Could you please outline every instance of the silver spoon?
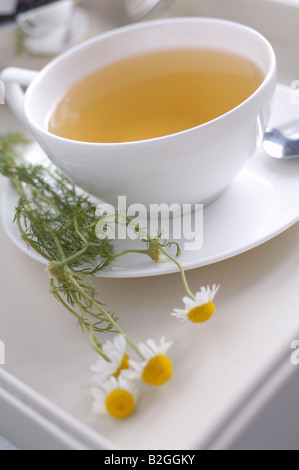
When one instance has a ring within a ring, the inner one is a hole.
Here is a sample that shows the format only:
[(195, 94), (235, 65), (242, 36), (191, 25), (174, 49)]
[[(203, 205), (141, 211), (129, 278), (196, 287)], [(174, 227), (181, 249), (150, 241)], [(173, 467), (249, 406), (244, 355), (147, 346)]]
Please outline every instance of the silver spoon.
[(126, 12), (128, 17), (130, 21), (137, 21), (141, 19), (153, 10), (160, 6), (165, 7), (171, 0), (123, 0), (124, 2)]
[(299, 158), (299, 121), (295, 122), (292, 122), (278, 128), (267, 128), (263, 140), (263, 148), (267, 155), (275, 158), (282, 159), (292, 159)]

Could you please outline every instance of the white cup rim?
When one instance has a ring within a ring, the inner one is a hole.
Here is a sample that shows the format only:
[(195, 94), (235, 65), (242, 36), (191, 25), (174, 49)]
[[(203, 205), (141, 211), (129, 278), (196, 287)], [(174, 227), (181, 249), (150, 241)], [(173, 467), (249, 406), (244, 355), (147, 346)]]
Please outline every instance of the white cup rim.
[[(187, 135), (196, 129), (209, 127), (235, 113), (249, 102), (255, 99), (271, 80), (276, 72), (276, 58), (275, 53), (271, 44), (261, 33), (250, 27), (233, 21), (215, 18), (199, 17), (185, 17), (179, 18), (170, 18), (147, 21), (122, 27), (102, 33), (66, 51), (54, 59), (39, 72), (37, 76), (28, 87), (25, 95), (24, 110), (26, 119), (35, 132), (40, 135), (48, 138), (50, 137), (58, 142), (81, 145), (88, 147), (114, 147), (138, 145), (142, 145), (150, 143), (158, 143), (162, 141), (172, 139), (176, 136)], [(252, 35), (263, 44), (269, 55), (269, 59), (270, 67), (261, 85), (244, 101), (234, 108), (212, 120), (191, 128), (176, 133), (154, 138), (127, 142), (116, 142), (108, 143), (79, 141), (61, 137), (51, 133), (40, 125), (36, 124), (30, 116), (30, 99), (34, 91), (35, 85), (46, 76), (49, 70), (63, 62), (67, 58), (86, 48), (86, 49), (98, 42), (103, 41), (115, 36), (124, 34), (129, 31), (138, 30), (158, 25), (182, 24), (180, 23), (187, 23), (206, 24), (210, 23), (229, 26), (234, 28), (238, 28), (243, 32), (247, 32)]]

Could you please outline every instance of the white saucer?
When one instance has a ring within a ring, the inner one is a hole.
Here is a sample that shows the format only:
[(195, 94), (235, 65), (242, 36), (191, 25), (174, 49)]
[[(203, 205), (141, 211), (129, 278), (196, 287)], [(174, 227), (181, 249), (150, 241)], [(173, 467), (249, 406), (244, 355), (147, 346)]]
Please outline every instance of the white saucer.
[[(218, 262), (240, 254), (260, 245), (281, 233), (299, 221), (299, 160), (287, 161), (277, 160), (267, 157), (261, 149), (256, 152), (242, 172), (223, 195), (219, 199), (204, 210), (204, 239), (203, 248), (198, 251), (183, 251), (180, 260), (183, 267), (187, 270), (197, 268)], [(139, 255), (129, 255), (121, 258), (110, 267), (100, 273), (101, 277), (121, 278), (153, 276), (176, 272), (177, 268), (170, 262), (156, 264), (149, 259)], [(3, 223), (8, 235), (19, 248), (33, 258), (43, 262), (40, 257), (28, 249), (20, 238), (17, 228), (13, 223), (14, 214), (17, 198), (11, 187), (7, 185), (3, 193), (1, 210)], [(290, 90), (286, 87), (279, 85), (276, 92), (274, 106), (271, 121), (271, 125), (277, 126), (292, 120), (299, 119), (299, 106), (292, 104)], [(133, 242), (115, 241), (116, 252), (131, 247)], [(183, 247), (185, 240), (179, 244)]]

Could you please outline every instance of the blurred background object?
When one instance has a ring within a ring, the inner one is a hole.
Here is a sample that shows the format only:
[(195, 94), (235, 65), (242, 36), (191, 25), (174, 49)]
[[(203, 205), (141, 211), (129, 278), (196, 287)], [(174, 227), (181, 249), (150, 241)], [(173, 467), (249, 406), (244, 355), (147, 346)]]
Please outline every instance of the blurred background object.
[(9, 16), (14, 14), (17, 8), (18, 1), (16, 0), (0, 0), (0, 15), (3, 16)]
[(142, 18), (154, 9), (159, 6), (165, 6), (170, 0), (123, 0), (124, 7), (126, 16), (127, 16), (128, 20), (133, 21), (137, 21)]
[(78, 8), (73, 0), (61, 0), (47, 5), (17, 14), (16, 19), (20, 34), (22, 35), (23, 45), (27, 50), (34, 54), (51, 55), (59, 54), (67, 48), (84, 39), (88, 30), (88, 17), (87, 13)]
[[(51, 56), (58, 55), (66, 49), (86, 39), (90, 32), (92, 22), (97, 18), (97, 22), (104, 22), (108, 29), (136, 22), (147, 16), (158, 14), (169, 5), (173, 4), (174, 0), (46, 0), (0, 0), (0, 19), (2, 26), (6, 23), (13, 22), (18, 26), (18, 52), (26, 50), (31, 54), (43, 56)], [(101, 27), (98, 32), (102, 31)]]
[(28, 10), (34, 8), (51, 3), (58, 0), (0, 0), (0, 22), (5, 22), (13, 20), (17, 14)]
[(47, 7), (35, 9), (24, 13), (19, 13), (16, 18), (17, 23), (24, 33), (35, 38), (42, 38), (49, 35), (54, 31), (56, 35), (62, 27), (62, 32), (69, 29), (69, 25), (72, 19), (74, 10), (74, 4), (73, 0), (61, 0)]
[[(172, 0), (108, 0), (109, 6), (113, 14), (117, 13), (121, 17), (125, 18), (126, 22), (132, 22), (137, 21), (159, 6), (169, 4)], [(14, 19), (16, 15), (27, 11), (36, 8), (52, 3), (57, 3), (63, 0), (0, 0), (0, 23), (10, 21)]]

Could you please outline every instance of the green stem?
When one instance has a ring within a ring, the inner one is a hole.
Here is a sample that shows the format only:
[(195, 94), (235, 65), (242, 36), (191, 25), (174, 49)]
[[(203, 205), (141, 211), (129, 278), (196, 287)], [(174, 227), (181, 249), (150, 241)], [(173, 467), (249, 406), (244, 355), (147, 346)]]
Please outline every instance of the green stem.
[[(43, 226), (52, 236), (61, 260), (56, 262), (65, 264), (65, 270), (64, 279), (77, 290), (74, 292), (69, 292), (73, 299), (73, 305), (79, 308), (84, 318), (80, 317), (71, 306), (67, 305), (55, 288), (54, 278), (50, 280), (52, 291), (55, 297), (79, 322), (82, 325), (89, 331), (90, 343), (97, 353), (109, 361), (103, 352), (101, 346), (95, 337), (95, 326), (93, 322), (93, 316), (87, 309), (80, 300), (84, 298), (84, 303), (87, 302), (87, 305), (94, 306), (106, 319), (112, 327), (121, 334), (141, 358), (143, 360), (145, 359), (137, 346), (125, 333), (119, 326), (110, 314), (103, 308), (99, 302), (82, 287), (66, 264), (83, 255), (88, 248), (88, 242), (82, 233), (80, 232), (77, 219), (73, 219), (76, 232), (83, 242), (84, 246), (79, 252), (74, 254), (70, 257), (66, 258), (65, 253), (55, 230), (48, 223), (43, 223)], [(25, 201), (25, 206), (35, 219), (36, 215), (31, 205), (27, 200), (23, 185), (17, 178), (12, 178), (16, 188), (20, 194), (21, 200)], [(53, 261), (49, 256), (45, 256), (31, 240), (27, 236), (22, 227), (21, 217), (19, 214), (18, 219), (18, 226), (23, 237), (36, 252), (47, 258), (49, 262)], [(49, 204), (51, 208), (57, 211), (57, 207), (53, 205), (51, 200), (45, 196), (42, 192), (28, 184), (27, 186), (31, 189), (32, 193), (37, 200), (40, 194), (42, 202)], [(64, 184), (46, 169), (44, 170), (60, 184)], [(129, 250), (128, 253), (140, 253), (140, 251), (133, 250)], [(87, 319), (88, 324), (83, 321), (83, 318)], [(88, 227), (92, 228), (95, 222)], [(144, 255), (148, 251), (143, 251)]]
[[(80, 303), (75, 299), (77, 304), (82, 312), (86, 317), (89, 323), (90, 327), (89, 329), (85, 323), (84, 323), (77, 313), (66, 304), (61, 297), (55, 290), (54, 282), (51, 278), (50, 283), (53, 293), (55, 297), (71, 314), (75, 316), (81, 325), (82, 325), (89, 331), (90, 343), (97, 353), (101, 355), (105, 360), (109, 361), (109, 359), (103, 352), (94, 335), (94, 326), (90, 315), (86, 311)], [(74, 221), (75, 228), (77, 232), (80, 237), (84, 242), (86, 246), (82, 250), (66, 260), (65, 255), (58, 238), (54, 230), (49, 226), (45, 224), (44, 225), (49, 231), (52, 235), (55, 243), (63, 261), (62, 262), (64, 265), (76, 258), (82, 254), (87, 250), (88, 246), (87, 240), (83, 236), (79, 231), (78, 228), (77, 220)], [(22, 227), (20, 217), (18, 213), (17, 220), (18, 228), (22, 236), (33, 249), (40, 254), (46, 258), (51, 262), (51, 258), (45, 256), (27, 236)], [(15, 180), (14, 179), (14, 183), (18, 190), (22, 200), (22, 198), (27, 199), (22, 185), (19, 181)], [(27, 207), (30, 212), (34, 214), (34, 212), (30, 204), (27, 204)]]
[(89, 338), (90, 344), (95, 351), (104, 359), (108, 362), (111, 362), (109, 358), (103, 353), (102, 348), (99, 344), (95, 337), (94, 331), (94, 327), (93, 322), (91, 317), (87, 312), (83, 305), (76, 298), (76, 303), (82, 313), (86, 317), (88, 321), (90, 326), (89, 331)]
[(65, 260), (65, 254), (62, 248), (58, 238), (54, 230), (52, 230), (50, 226), (45, 225), (46, 228), (48, 228), (52, 235), (55, 243), (59, 252), (59, 253), (63, 260)]
[(159, 250), (173, 262), (177, 265), (180, 271), (184, 287), (187, 294), (191, 299), (195, 301), (196, 299), (189, 287), (186, 277), (185, 272), (180, 263), (163, 248), (164, 247), (159, 246)]
[(91, 316), (87, 311), (86, 309), (75, 295), (72, 295), (73, 299), (80, 310), (82, 314), (82, 315), (86, 317), (89, 324), (89, 328), (85, 325), (89, 332), (89, 340), (92, 347), (102, 358), (108, 362), (111, 362), (109, 358), (104, 353), (101, 346), (97, 340), (94, 333), (94, 327)]
[[(79, 230), (77, 220), (75, 219), (74, 221), (75, 229), (79, 237), (81, 238), (85, 245), (81, 250), (75, 253), (71, 256), (67, 258), (65, 258), (65, 256), (63, 252), (61, 254), (63, 258), (63, 260), (62, 261), (57, 263), (57, 266), (62, 267), (66, 266), (68, 264), (84, 254), (87, 250), (89, 246), (89, 244), (86, 239)], [(58, 239), (57, 240), (59, 243)]]
[(56, 174), (48, 169), (50, 168), (43, 168), (44, 172), (48, 174), (55, 182), (66, 190), (69, 191), (69, 187), (59, 178), (55, 175)]
[[(74, 301), (79, 308), (82, 314), (86, 317), (89, 324), (89, 328), (86, 324), (75, 311), (68, 306), (57, 292), (55, 292), (55, 287), (52, 291), (56, 298), (68, 311), (74, 315), (82, 326), (88, 331), (90, 343), (93, 349), (104, 359), (108, 362), (110, 362), (110, 360), (104, 353), (101, 346), (96, 339), (94, 333), (94, 326), (91, 317), (78, 299), (73, 293), (71, 294)], [(53, 278), (51, 280), (51, 286), (54, 286)]]
[[(39, 250), (37, 248), (34, 243), (30, 240), (28, 238), (23, 230), (21, 226), (20, 216), (18, 214), (18, 228), (20, 229), (25, 241), (27, 241), (30, 246), (37, 251), (37, 252), (50, 261), (51, 259)], [(64, 258), (65, 260), (65, 255), (62, 249), (61, 245), (57, 236), (55, 232), (51, 227), (46, 224), (43, 224), (45, 228), (47, 228), (52, 235), (55, 243), (60, 254), (63, 260)], [(19, 181), (14, 178), (12, 180), (19, 193), (21, 197), (20, 196), (19, 206), (21, 199), (26, 200), (26, 195), (22, 185)], [(34, 211), (32, 207), (28, 202), (26, 205), (28, 210), (34, 215)]]
[(80, 230), (82, 230), (86, 231), (96, 227), (96, 226), (101, 219), (102, 218), (98, 218), (98, 219), (89, 225), (84, 227), (80, 227)]
[(49, 257), (39, 249), (33, 241), (29, 239), (23, 229), (21, 222), (20, 215), (18, 214), (16, 218), (18, 229), (23, 240), (33, 249), (40, 255), (49, 261), (51, 261), (51, 258)]
[(96, 300), (89, 296), (76, 280), (69, 271), (68, 276), (70, 281), (85, 300), (95, 306), (107, 319), (113, 326), (126, 340), (137, 353), (141, 358), (143, 360), (145, 359), (139, 350), (137, 346), (126, 334), (119, 326), (108, 312), (105, 310), (103, 308)]
[(46, 204), (47, 204), (58, 214), (60, 213), (59, 209), (56, 206), (51, 200), (51, 199), (45, 196), (39, 191), (34, 191), (32, 188), (32, 193), (35, 197), (37, 195), (39, 202), (42, 201)]
[(148, 255), (148, 250), (136, 250), (130, 249), (132, 250), (126, 250), (118, 254), (112, 256), (113, 259), (115, 259), (124, 255), (129, 254), (139, 254)]
[(62, 305), (65, 308), (76, 318), (82, 327), (84, 327), (89, 333), (89, 329), (87, 326), (82, 320), (78, 314), (64, 301), (60, 295), (56, 290), (56, 288), (54, 284), (54, 279), (52, 278), (51, 277), (50, 282), (51, 291), (54, 296)]

